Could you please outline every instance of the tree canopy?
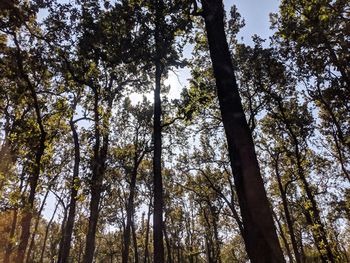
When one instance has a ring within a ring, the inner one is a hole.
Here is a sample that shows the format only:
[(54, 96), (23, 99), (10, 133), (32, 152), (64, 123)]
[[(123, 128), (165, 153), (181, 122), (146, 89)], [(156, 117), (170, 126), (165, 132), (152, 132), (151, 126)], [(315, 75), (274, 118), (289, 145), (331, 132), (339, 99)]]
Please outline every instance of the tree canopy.
[[(270, 13), (271, 39), (253, 35), (250, 44), (237, 37), (245, 22), (237, 7), (218, 0), (40, 0), (0, 0), (0, 261), (6, 263), (90, 263), (94, 262), (127, 263), (201, 263), (350, 262), (350, 2), (342, 0), (328, 1), (281, 0), (277, 13)], [(180, 86), (169, 79), (179, 79)]]

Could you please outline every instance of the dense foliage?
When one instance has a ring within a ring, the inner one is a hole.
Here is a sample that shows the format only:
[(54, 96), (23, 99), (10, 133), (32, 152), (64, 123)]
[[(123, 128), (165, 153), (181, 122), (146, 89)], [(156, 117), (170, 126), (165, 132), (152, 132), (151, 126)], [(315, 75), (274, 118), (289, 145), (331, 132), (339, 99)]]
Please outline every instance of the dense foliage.
[[(350, 2), (343, 0), (282, 0), (277, 14), (271, 14), (272, 37), (269, 41), (253, 35), (253, 46), (236, 41), (236, 35), (245, 23), (234, 5), (226, 15), (221, 1), (171, 0), (78, 0), (74, 1), (52, 0), (0, 0), (0, 261), (5, 263), (82, 262), (188, 263), (265, 262), (350, 262)], [(165, 84), (177, 72), (188, 72), (191, 76), (176, 97), (169, 96), (171, 87)], [(221, 24), (227, 38), (224, 42), (219, 42)], [(241, 102), (245, 114), (239, 114)], [(226, 103), (231, 97), (236, 104)], [(282, 248), (284, 259), (278, 256)]]

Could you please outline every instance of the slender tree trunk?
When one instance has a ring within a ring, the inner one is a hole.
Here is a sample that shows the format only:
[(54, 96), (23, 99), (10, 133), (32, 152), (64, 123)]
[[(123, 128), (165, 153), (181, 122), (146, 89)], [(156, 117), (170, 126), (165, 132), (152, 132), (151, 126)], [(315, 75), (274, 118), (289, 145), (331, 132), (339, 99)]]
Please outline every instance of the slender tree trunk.
[(320, 254), (322, 262), (336, 262), (335, 257), (329, 243), (324, 225), (320, 217), (320, 213), (317, 204), (316, 200), (309, 184), (305, 176), (301, 163), (299, 148), (296, 140), (295, 139), (296, 146), (295, 144), (296, 159), (297, 157), (298, 176), (302, 183), (301, 187), (303, 192), (305, 193), (307, 198), (305, 202), (305, 215), (307, 223), (310, 225), (312, 234), (317, 248)]
[(181, 261), (180, 248), (181, 250), (180, 243), (181, 242), (178, 242), (177, 247), (177, 262), (180, 263)]
[(80, 238), (79, 240), (79, 244), (78, 257), (78, 263), (81, 263), (82, 261), (84, 246), (83, 242)]
[[(15, 164), (16, 155), (11, 148), (12, 148), (11, 143), (9, 139), (7, 124), (8, 120), (6, 120), (5, 127), (5, 131), (4, 142), (1, 146), (0, 151), (0, 157), (1, 161), (0, 166), (0, 174), (5, 174), (9, 172), (10, 170), (11, 165)], [(3, 189), (6, 184), (7, 179), (8, 178), (4, 177), (0, 179), (0, 195), (3, 191)], [(7, 118), (5, 117), (5, 119), (9, 119)]]
[(329, 227), (331, 227), (333, 233), (334, 239), (333, 243), (334, 242), (336, 244), (335, 249), (337, 254), (342, 256), (340, 257), (344, 262), (349, 263), (349, 259), (347, 255), (347, 249), (345, 249), (344, 244), (340, 239), (339, 241), (339, 234), (334, 224), (333, 224)]
[(19, 263), (24, 263), (25, 255), (30, 235), (30, 227), (33, 215), (34, 204), (37, 186), (39, 178), (41, 162), (41, 159), (44, 153), (45, 147), (46, 133), (43, 133), (40, 137), (40, 143), (39, 148), (36, 154), (36, 158), (35, 165), (33, 169), (33, 174), (31, 174), (29, 179), (30, 191), (28, 199), (22, 213), (21, 226), (22, 229), (16, 262)]
[[(306, 208), (304, 212), (308, 224), (311, 228), (311, 232), (313, 236), (315, 244), (319, 252), (322, 263), (336, 263), (335, 258), (329, 244), (326, 234), (324, 226), (320, 219), (316, 201), (313, 196), (310, 189), (306, 190), (308, 198), (306, 199), (305, 204)], [(312, 198), (310, 201), (310, 197)]]
[(15, 234), (17, 224), (18, 214), (18, 208), (15, 208), (13, 211), (13, 216), (10, 233), (9, 236), (8, 244), (7, 244), (5, 252), (4, 259), (3, 263), (9, 263), (11, 262), (10, 259), (12, 253), (13, 245), (13, 241)]
[(44, 197), (41, 205), (39, 211), (38, 211), (36, 220), (30, 243), (29, 246), (29, 250), (28, 248), (26, 263), (30, 263), (32, 260), (32, 255), (35, 244), (35, 239), (40, 221), (41, 217), (41, 214), (44, 208), (50, 189), (49, 187)]
[(153, 236), (154, 258), (154, 263), (164, 263), (163, 226), (163, 186), (161, 170), (162, 170), (161, 165), (162, 143), (161, 118), (162, 113), (161, 106), (161, 79), (164, 67), (164, 66), (161, 62), (164, 57), (163, 37), (161, 34), (162, 25), (164, 22), (164, 13), (163, 15), (164, 5), (163, 0), (155, 0), (156, 15), (155, 16), (155, 32), (154, 36), (155, 40), (156, 57), (155, 62), (155, 79), (154, 102), (154, 115), (153, 138), (154, 145), (153, 168), (153, 185), (154, 201), (153, 224)]
[(273, 214), (273, 218), (274, 217), (280, 232), (280, 235), (282, 239), (286, 249), (288, 258), (289, 258), (289, 262), (294, 262), (294, 260), (290, 249), (289, 244), (283, 230), (283, 228), (280, 221), (277, 216), (275, 212), (272, 209)]
[(220, 263), (221, 263), (221, 247), (219, 238), (217, 222), (218, 222), (218, 217), (214, 214), (215, 212), (212, 215), (212, 219), (213, 230), (215, 245), (214, 244), (215, 249), (214, 252), (215, 252), (214, 256), (215, 262)]
[(58, 207), (58, 203), (57, 203), (54, 211), (51, 218), (46, 227), (45, 236), (44, 235), (44, 240), (42, 248), (39, 262), (42, 263), (43, 263), (44, 255), (46, 248), (46, 244), (48, 236), (49, 230), (54, 218)]
[(206, 225), (205, 229), (206, 233), (204, 234), (205, 238), (205, 246), (207, 262), (210, 263), (215, 263), (213, 257), (215, 253), (215, 249), (213, 246), (213, 240), (212, 235), (213, 235), (212, 231), (212, 227), (209, 216), (211, 216), (208, 210), (205, 208), (200, 204), (199, 204), (202, 211), (202, 214), (204, 218)]
[(139, 258), (138, 249), (137, 238), (135, 226), (134, 217), (134, 212), (133, 214), (132, 223), (131, 225), (133, 241), (134, 251), (134, 263), (139, 263)]
[(161, 171), (161, 143), (161, 101), (160, 94), (161, 78), (162, 70), (160, 65), (156, 65), (156, 87), (154, 93), (154, 146), (153, 169), (154, 176), (153, 181), (154, 203), (153, 225), (154, 259), (154, 263), (164, 263), (164, 255), (163, 232), (163, 187)]
[(92, 162), (92, 177), (90, 182), (91, 186), (91, 198), (89, 208), (89, 220), (88, 229), (86, 237), (86, 241), (85, 252), (83, 260), (83, 263), (92, 263), (95, 249), (95, 236), (97, 227), (99, 210), (99, 206), (102, 188), (102, 182), (103, 180), (101, 172), (101, 168), (100, 147), (101, 142), (100, 119), (100, 115), (98, 110), (99, 106), (99, 96), (98, 92), (96, 88), (94, 88), (94, 108), (95, 136), (95, 143), (93, 149), (94, 154)]
[[(14, 239), (16, 231), (18, 219), (18, 212), (19, 210), (17, 206), (14, 211), (12, 223), (9, 238), (8, 243), (6, 247), (4, 258), (4, 263), (10, 263), (11, 255), (13, 251), (14, 247)], [(23, 187), (24, 181), (24, 171), (23, 168), (20, 177), (20, 183), (19, 187), (21, 194), (22, 198), (23, 196), (23, 192), (25, 191), (26, 187), (27, 186)], [(24, 202), (24, 200), (21, 201)]]
[[(123, 242), (122, 259), (122, 263), (127, 263), (129, 259), (129, 255), (130, 237), (131, 217), (131, 213), (133, 213), (129, 210), (130, 208), (130, 198), (132, 194), (130, 193), (127, 208), (127, 221), (125, 230), (123, 232)], [(131, 192), (131, 189), (130, 190)]]
[(101, 174), (97, 171), (92, 178), (93, 182), (92, 181), (91, 194), (91, 199), (89, 209), (90, 213), (88, 231), (86, 237), (86, 243), (85, 252), (84, 256), (83, 263), (92, 263), (93, 261), (94, 254), (95, 248), (95, 238), (97, 227), (99, 212), (99, 205), (101, 196), (102, 184), (102, 178)]
[(208, 263), (214, 263), (212, 259), (211, 254), (212, 249), (211, 247), (211, 243), (209, 239), (211, 239), (207, 236), (209, 235), (205, 235), (205, 247), (206, 255), (206, 259)]
[(130, 187), (130, 191), (127, 206), (127, 219), (126, 226), (123, 237), (124, 242), (123, 244), (122, 259), (122, 263), (127, 263), (129, 258), (130, 235), (130, 229), (132, 224), (132, 220), (134, 211), (134, 199), (135, 193), (138, 164), (139, 164), (138, 160), (138, 156), (139, 155), (135, 154), (134, 161), (134, 166), (131, 175)]
[(282, 200), (283, 208), (290, 237), (295, 257), (297, 263), (301, 263), (301, 258), (297, 244), (297, 243), (294, 230), (292, 218), (289, 210), (287, 197), (286, 192), (282, 184), (281, 176), (280, 175), (278, 165), (278, 160), (276, 160), (275, 165), (275, 172), (278, 184), (278, 185)]
[(62, 222), (61, 223), (60, 234), (60, 238), (58, 254), (58, 259), (60, 254), (60, 249), (61, 249), (63, 245), (63, 240), (64, 242), (63, 238), (65, 230), (65, 229), (67, 218), (68, 211), (69, 207), (65, 207), (63, 201), (62, 203), (63, 209), (64, 209)]
[(245, 117), (235, 77), (230, 54), (224, 29), (224, 13), (222, 1), (216, 0), (202, 0), (203, 13), (207, 34), (209, 46), (216, 82), (218, 96), (222, 118), (226, 135), (232, 171), (234, 175), (236, 189), (241, 212), (244, 229), (244, 234), (243, 236), (247, 252), (252, 262), (267, 263), (276, 263), (285, 262), (283, 255), (277, 236), (268, 200), (266, 194), (258, 163), (250, 130)]
[(149, 235), (150, 225), (151, 209), (152, 203), (152, 199), (151, 197), (148, 209), (147, 220), (146, 231), (145, 236), (146, 234), (144, 248), (145, 248), (144, 257), (144, 263), (149, 263)]
[(71, 245), (72, 236), (73, 232), (76, 209), (76, 204), (79, 186), (79, 176), (80, 154), (80, 147), (78, 135), (73, 121), (70, 121), (70, 125), (73, 137), (74, 145), (74, 162), (73, 175), (71, 183), (71, 190), (69, 208), (68, 216), (67, 221), (65, 225), (62, 237), (61, 245), (59, 251), (58, 263), (68, 263)]
[(171, 244), (167, 233), (165, 224), (164, 223), (163, 232), (164, 230), (164, 235), (166, 243), (167, 253), (167, 263), (172, 263), (171, 248)]
[(301, 228), (298, 234), (300, 242), (300, 249), (302, 261), (304, 263), (306, 263), (306, 254), (304, 250), (303, 239), (302, 235), (302, 231)]

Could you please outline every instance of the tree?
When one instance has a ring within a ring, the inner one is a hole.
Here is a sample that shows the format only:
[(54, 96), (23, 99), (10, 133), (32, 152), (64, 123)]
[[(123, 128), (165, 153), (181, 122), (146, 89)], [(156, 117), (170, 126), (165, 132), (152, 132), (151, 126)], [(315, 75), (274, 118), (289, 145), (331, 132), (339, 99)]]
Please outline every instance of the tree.
[(252, 262), (284, 262), (282, 251), (277, 238), (276, 232), (259, 167), (254, 148), (253, 140), (244, 114), (231, 60), (231, 56), (229, 51), (224, 29), (224, 14), (222, 1), (202, 1), (203, 15), (205, 22), (209, 48), (216, 80), (217, 92), (224, 126), (227, 139), (232, 171), (234, 176), (237, 193), (240, 206), (244, 230), (243, 236), (248, 254)]
[[(236, 37), (244, 22), (234, 5), (226, 19), (222, 1), (207, 0), (199, 1), (166, 0), (132, 1), (85, 0), (76, 2), (48, 1), (5, 1), (0, 2), (0, 237), (0, 262), (97, 262), (174, 263), (284, 262), (284, 257), (290, 262), (350, 262), (349, 220), (350, 208), (348, 185), (349, 164), (348, 45), (348, 3), (344, 1), (282, 1), (278, 13), (271, 16), (275, 32), (269, 42), (255, 35), (251, 46)], [(191, 76), (188, 83), (184, 81), (188, 72)], [(180, 85), (173, 84), (177, 77)]]
[(298, 2), (294, 1), (282, 1), (280, 8), (280, 13), (272, 16), (273, 20), (272, 25), (277, 31), (274, 37), (276, 45), (279, 46), (285, 57), (287, 57), (292, 65), (295, 65), (294, 70), (308, 94), (317, 107), (319, 116), (322, 121), (320, 128), (321, 131), (327, 139), (326, 146), (337, 160), (343, 177), (349, 180), (348, 162), (349, 148), (347, 129), (349, 125), (348, 121), (349, 103), (337, 103), (349, 99), (349, 56), (345, 53), (347, 42), (346, 25), (349, 18), (345, 11), (350, 7), (346, 1), (336, 1), (332, 2), (326, 1), (313, 2), (303, 1)]
[[(8, 55), (12, 56), (12, 64), (11, 69), (14, 73), (11, 78), (15, 80), (26, 98), (26, 103), (28, 103), (32, 115), (32, 119), (28, 119), (29, 131), (26, 135), (27, 159), (29, 160), (24, 163), (25, 169), (25, 174), (28, 175), (29, 189), (29, 194), (25, 197), (20, 221), (21, 227), (21, 235), (18, 248), (17, 261), (22, 263), (24, 261), (30, 235), (30, 228), (35, 209), (35, 203), (44, 161), (50, 159), (50, 154), (45, 154), (46, 149), (49, 147), (59, 130), (53, 131), (50, 126), (56, 124), (60, 124), (57, 112), (47, 113), (49, 106), (43, 107), (44, 98), (42, 95), (49, 92), (52, 87), (50, 82), (51, 72), (46, 59), (45, 47), (39, 42), (33, 39), (30, 32), (37, 30), (37, 25), (31, 21), (36, 17), (36, 11), (41, 5), (24, 5), (15, 10), (10, 9), (7, 18), (7, 23), (2, 24), (2, 30), (6, 31), (11, 38), (12, 42), (6, 50)], [(26, 40), (31, 40), (36, 41), (37, 45), (35, 49), (32, 49), (27, 45)], [(14, 11), (17, 11), (19, 15), (16, 19), (11, 19)], [(28, 34), (24, 36), (20, 34), (21, 27)]]

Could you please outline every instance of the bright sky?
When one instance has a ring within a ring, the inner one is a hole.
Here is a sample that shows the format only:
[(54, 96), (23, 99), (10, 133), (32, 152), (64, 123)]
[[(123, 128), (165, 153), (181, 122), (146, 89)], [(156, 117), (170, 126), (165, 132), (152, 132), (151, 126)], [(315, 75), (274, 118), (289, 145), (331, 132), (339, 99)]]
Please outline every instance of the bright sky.
[(234, 3), (237, 7), (239, 12), (244, 19), (246, 25), (241, 31), (238, 38), (242, 37), (244, 38), (244, 42), (250, 44), (251, 42), (251, 37), (255, 34), (259, 35), (260, 37), (268, 39), (271, 35), (269, 16), (270, 13), (274, 13), (278, 11), (278, 7), (280, 2), (279, 0), (224, 0), (226, 10), (229, 10)]

